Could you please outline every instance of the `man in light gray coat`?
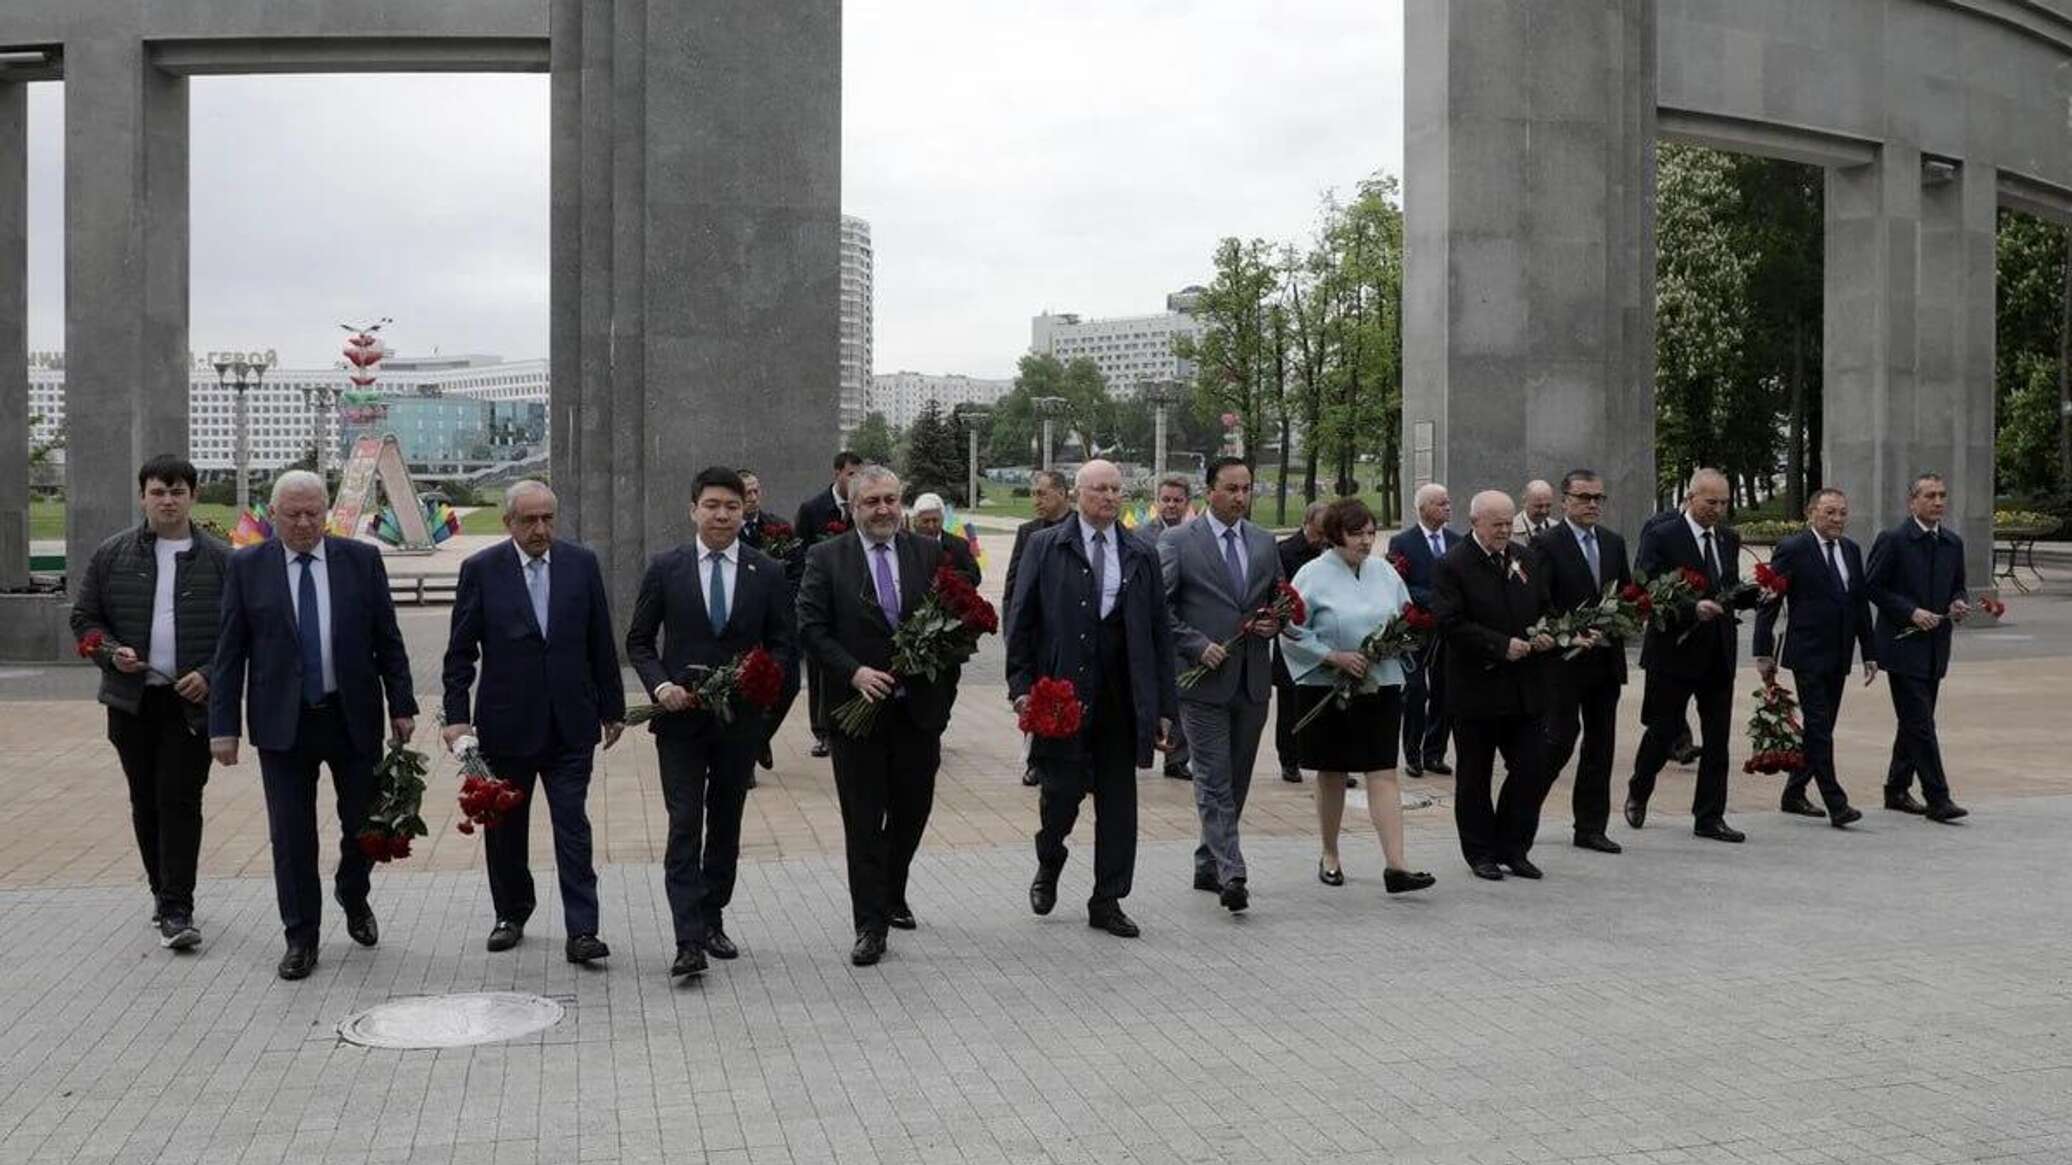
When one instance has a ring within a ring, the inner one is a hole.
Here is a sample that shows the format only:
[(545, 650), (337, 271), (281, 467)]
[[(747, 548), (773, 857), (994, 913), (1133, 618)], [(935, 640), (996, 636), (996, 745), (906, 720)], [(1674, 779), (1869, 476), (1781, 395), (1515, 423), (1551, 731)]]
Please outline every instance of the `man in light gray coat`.
[(1281, 628), (1275, 620), (1254, 616), (1269, 603), (1281, 574), (1278, 548), (1271, 534), (1246, 519), (1253, 487), (1250, 469), (1241, 459), (1226, 457), (1211, 462), (1206, 473), (1209, 512), (1198, 520), (1166, 531), (1159, 540), (1159, 556), (1180, 668), (1209, 667), (1206, 677), (1180, 690), (1181, 714), (1189, 744), (1202, 840), (1195, 853), (1195, 888), (1219, 893), (1222, 904), (1234, 913), (1250, 905), (1238, 826), (1267, 713), (1271, 679), (1270, 644)]

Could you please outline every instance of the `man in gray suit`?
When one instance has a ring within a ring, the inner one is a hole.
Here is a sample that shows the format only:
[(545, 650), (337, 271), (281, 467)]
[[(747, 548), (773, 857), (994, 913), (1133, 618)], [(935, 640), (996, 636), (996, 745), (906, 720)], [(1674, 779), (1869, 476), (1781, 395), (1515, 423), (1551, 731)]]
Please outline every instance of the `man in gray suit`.
[[(1281, 574), (1278, 548), (1271, 534), (1247, 520), (1253, 477), (1243, 460), (1226, 456), (1210, 463), (1206, 473), (1208, 513), (1198, 520), (1167, 530), (1159, 539), (1159, 557), (1180, 667), (1206, 666), (1214, 670), (1193, 686), (1180, 689), (1181, 716), (1189, 742), (1202, 841), (1195, 853), (1195, 888), (1219, 893), (1221, 903), (1234, 913), (1249, 906), (1245, 866), (1239, 843), (1239, 824), (1267, 711), (1272, 672), (1269, 646), (1281, 628), (1272, 618), (1253, 618), (1270, 601)], [(1222, 645), (1244, 632), (1233, 650)]]

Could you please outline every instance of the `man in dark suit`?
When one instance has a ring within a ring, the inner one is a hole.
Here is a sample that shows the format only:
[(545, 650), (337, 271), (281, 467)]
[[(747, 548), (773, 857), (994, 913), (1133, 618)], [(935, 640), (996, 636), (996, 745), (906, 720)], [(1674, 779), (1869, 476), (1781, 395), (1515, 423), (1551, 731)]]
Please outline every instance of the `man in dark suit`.
[[(1858, 546), (1844, 535), (1849, 505), (1841, 490), (1827, 488), (1817, 491), (1807, 505), (1808, 529), (1780, 541), (1768, 564), (1791, 581), (1783, 600), (1763, 603), (1756, 616), (1753, 649), (1763, 681), (1774, 684), (1779, 663), (1792, 671), (1802, 716), (1806, 767), (1789, 775), (1780, 807), (1786, 813), (1827, 818), (1836, 829), (1861, 819), (1861, 811), (1850, 806), (1835, 769), (1833, 732), (1856, 652), (1861, 649), (1864, 681), (1868, 683), (1878, 669), (1864, 562)], [(1776, 647), (1775, 625), (1781, 609), (1789, 608), (1781, 654)], [(1805, 795), (1809, 782), (1817, 782), (1827, 811), (1813, 806)]]
[[(1530, 627), (1552, 609), (1547, 574), (1510, 540), (1515, 512), (1510, 498), (1499, 491), (1484, 491), (1470, 501), (1471, 534), (1437, 562), (1432, 575), (1432, 608), (1447, 646), (1442, 656), (1451, 695), (1457, 757), (1455, 819), (1464, 856), (1476, 877), (1500, 881), (1506, 872), (1534, 880), (1544, 875), (1527, 857), (1536, 836), (1540, 808), (1548, 787), (1544, 727), (1547, 699), (1542, 653), (1554, 646), (1546, 636), (1530, 636)], [(1495, 757), (1501, 753), (1507, 770), (1501, 794), (1492, 806), (1491, 787)]]
[[(1865, 571), (1867, 595), (1877, 610), (1877, 657), (1886, 674), (1897, 722), (1895, 741), (1885, 787), (1885, 807), (1947, 823), (1969, 814), (1953, 801), (1943, 765), (1934, 719), (1940, 684), (1948, 668), (1953, 627), (1969, 615), (1962, 540), (1943, 525), (1948, 490), (1941, 476), (1923, 473), (1910, 485), (1908, 517), (1875, 539)], [(1910, 783), (1918, 775), (1927, 805), (1911, 797)]]
[[(1185, 474), (1169, 473), (1159, 480), (1155, 493), (1152, 517), (1139, 532), (1144, 541), (1155, 547), (1166, 531), (1190, 522), (1197, 516), (1192, 501), (1192, 483)], [(1170, 779), (1192, 781), (1191, 755), (1183, 720), (1176, 720), (1171, 727), (1171, 748), (1164, 753), (1163, 775)]]
[[(1677, 732), (1670, 749), (1670, 760), (1679, 765), (1690, 766), (1697, 762), (1700, 752), (1694, 741), (1687, 714), (1677, 725)], [(1683, 510), (1680, 505), (1653, 514), (1642, 525), (1641, 536), (1645, 537), (1655, 526), (1681, 521), (1683, 517)], [(1647, 719), (1644, 707), (1643, 722)]]
[[(526, 798), (484, 833), (484, 858), (496, 920), (485, 945), (493, 953), (515, 948), (537, 903), (528, 858), (528, 823), (535, 785), (543, 786), (551, 818), (556, 864), (566, 927), (565, 956), (574, 964), (608, 957), (610, 948), (599, 938), (599, 910), (586, 801), (596, 745), (613, 746), (623, 730), (624, 700), (606, 591), (596, 556), (585, 547), (554, 538), (557, 498), (543, 482), (519, 481), (505, 492), (502, 521), (511, 538), (471, 555), (461, 566), (444, 665), (445, 744), (473, 735), (493, 773), (521, 787)], [(481, 661), (481, 691), (471, 702), (478, 656)]]
[[(1072, 512), (1068, 483), (1062, 473), (1052, 470), (1039, 470), (1031, 475), (1031, 495), (1034, 517), (1018, 526), (1006, 570), (1003, 594), (1003, 627), (1012, 619), (1011, 605), (1017, 590), (1018, 568), (1026, 545), (1033, 535), (1066, 519)], [(1037, 766), (1026, 762), (1022, 779), (1023, 786), (1034, 787), (1039, 783)], [(1028, 761), (1031, 742), (1024, 736), (1024, 759)], [(1176, 776), (1169, 761), (1166, 775)], [(1180, 776), (1186, 776), (1183, 757)]]
[(948, 532), (944, 527), (946, 504), (940, 495), (930, 492), (916, 496), (909, 518), (910, 527), (917, 536), (924, 539), (933, 538), (941, 545), (947, 561), (976, 588), (982, 581), (982, 573), (967, 539), (960, 534)]
[[(862, 458), (852, 450), (841, 450), (833, 459), (833, 479), (829, 490), (812, 496), (801, 504), (796, 514), (795, 535), (800, 539), (799, 566), (793, 577), (802, 577), (805, 554), (813, 545), (847, 531), (853, 522), (848, 489), (852, 474), (864, 464)], [(820, 700), (827, 690), (846, 690), (846, 684), (817, 675), (817, 659), (809, 652), (803, 655), (808, 694), (809, 722), (815, 741), (810, 754), (816, 758), (830, 756), (828, 709)]]
[[(1275, 694), (1275, 746), (1282, 778), (1291, 783), (1301, 783), (1294, 726), (1300, 716), (1297, 690), (1280, 648), (1280, 639), (1276, 637), (1273, 654), (1273, 679)], [(1279, 541), (1277, 548), (1283, 576), (1292, 582), (1297, 572), (1322, 552), (1325, 542), (1321, 520), (1330, 503), (1319, 500), (1308, 504), (1301, 528)]]
[(210, 693), (211, 752), (219, 765), (237, 764), (241, 729), (258, 751), (267, 808), (276, 892), (288, 947), (277, 969), (283, 980), (305, 979), (316, 966), (322, 908), (316, 821), (318, 767), (331, 769), (341, 833), (334, 889), (350, 936), (363, 947), (378, 943), (378, 925), (368, 900), (372, 862), (355, 843), (373, 791), (372, 772), (383, 748), (384, 692), (388, 727), (399, 742), (411, 739), (417, 711), (408, 662), (379, 552), (351, 539), (326, 536), (327, 491), (322, 479), (307, 471), (289, 471), (275, 481), (270, 511), (276, 537), (230, 557)]
[[(762, 505), (762, 489), (759, 476), (749, 469), (739, 469), (744, 488), (742, 521), (739, 537), (744, 544), (779, 559), (790, 594), (783, 601), (787, 612), (794, 608), (797, 582), (803, 571), (804, 560), (803, 541), (798, 542), (794, 549), (781, 557), (770, 550), (768, 528), (771, 520)], [(799, 661), (795, 658), (786, 666), (783, 689), (777, 705), (763, 716), (765, 723), (764, 737), (756, 759), (757, 766), (766, 771), (774, 769), (772, 743), (794, 703), (801, 686)], [(758, 787), (758, 781), (752, 768), (747, 784), (750, 789)], [(793, 530), (793, 539), (798, 539), (798, 532)]]
[(664, 713), (651, 719), (669, 824), (663, 872), (677, 950), (671, 976), (700, 975), (707, 967), (706, 956), (734, 959), (740, 951), (725, 931), (723, 914), (735, 885), (742, 811), (764, 725), (752, 709), (737, 706), (724, 724), (712, 709), (692, 707), (691, 693), (698, 685), (695, 670), (721, 667), (760, 645), (784, 668), (795, 654), (787, 587), (781, 564), (741, 542), (738, 536), (744, 486), (734, 470), (712, 466), (695, 478), (690, 516), (696, 539), (655, 556), (644, 576), (626, 637), (627, 656), (647, 692)]
[(1076, 737), (1034, 740), (1031, 756), (1041, 775), (1040, 824), (1035, 840), (1038, 869), (1029, 891), (1033, 912), (1046, 916), (1056, 905), (1057, 881), (1069, 853), (1065, 844), (1086, 795), (1094, 796), (1096, 817), (1094, 886), (1088, 905), (1088, 925), (1119, 937), (1137, 937), (1140, 930), (1119, 905), (1132, 886), (1137, 834), (1136, 770), (1152, 764), (1154, 749), (1169, 746), (1170, 726), (1178, 712), (1174, 649), (1156, 551), (1118, 524), (1122, 480), (1115, 464), (1098, 458), (1081, 466), (1076, 479), (1078, 515), (1032, 536), (1012, 603), (1007, 648), (1008, 693), (1020, 713), (1039, 678), (1070, 680), (1085, 711)]
[[(1613, 854), (1623, 849), (1606, 835), (1610, 806), (1610, 777), (1614, 761), (1618, 707), (1627, 672), (1624, 641), (1610, 638), (1599, 647), (1583, 651), (1570, 661), (1556, 657), (1545, 662), (1552, 684), (1547, 730), (1548, 745), (1547, 778), (1551, 785), (1582, 744), (1572, 794), (1575, 847)], [(1622, 588), (1632, 582), (1625, 543), (1619, 534), (1599, 523), (1606, 492), (1601, 478), (1594, 470), (1574, 469), (1561, 481), (1563, 520), (1533, 536), (1531, 546), (1548, 583), (1554, 612), (1563, 613), (1600, 602), (1607, 584)]]
[(851, 534), (816, 545), (810, 552), (798, 599), (799, 635), (805, 650), (820, 662), (824, 706), (831, 710), (853, 696), (887, 703), (866, 735), (853, 736), (836, 727), (832, 738), (835, 781), (841, 807), (856, 941), (850, 959), (857, 966), (876, 964), (886, 952), (887, 928), (914, 929), (917, 924), (907, 896), (909, 870), (930, 815), (943, 734), (956, 696), (956, 673), (935, 681), (892, 673), (894, 631), (924, 600), (943, 555), (940, 543), (901, 530), (901, 486), (895, 474), (881, 466), (865, 466), (851, 480), (850, 496), (857, 527)]
[(1631, 828), (1644, 826), (1647, 805), (1690, 704), (1696, 700), (1702, 745), (1693, 803), (1694, 835), (1724, 842), (1742, 843), (1746, 836), (1726, 823), (1728, 749), (1731, 735), (1734, 676), (1738, 649), (1735, 618), (1726, 604), (1753, 605), (1755, 596), (1738, 597), (1740, 538), (1724, 524), (1729, 498), (1726, 479), (1717, 470), (1699, 469), (1693, 476), (1681, 520), (1658, 523), (1644, 531), (1637, 554), (1636, 573), (1649, 578), (1684, 568), (1702, 573), (1708, 585), (1673, 613), (1658, 610), (1644, 637), (1641, 665), (1647, 672), (1643, 711), (1645, 730), (1636, 755), (1624, 813)]
[[(1407, 667), (1402, 701), (1403, 765), (1405, 776), (1420, 777), (1426, 771), (1443, 776), (1453, 773), (1444, 761), (1450, 728), (1446, 698), (1443, 637), (1436, 636), (1415, 667)], [(1448, 527), (1452, 514), (1450, 496), (1444, 485), (1433, 482), (1420, 486), (1413, 497), (1418, 522), (1393, 536), (1388, 543), (1388, 559), (1403, 558), (1409, 565), (1405, 580), (1412, 602), (1429, 609), (1433, 601), (1432, 576), (1434, 565), (1464, 539)]]

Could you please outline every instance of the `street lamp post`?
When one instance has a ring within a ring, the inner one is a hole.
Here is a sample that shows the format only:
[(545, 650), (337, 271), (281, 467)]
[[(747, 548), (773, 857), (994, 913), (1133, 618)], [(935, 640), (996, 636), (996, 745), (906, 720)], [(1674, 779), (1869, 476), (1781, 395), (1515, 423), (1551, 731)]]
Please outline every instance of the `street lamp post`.
[(1182, 400), (1183, 387), (1178, 381), (1162, 380), (1146, 384), (1144, 391), (1154, 405), (1154, 444), (1153, 477), (1154, 481), (1163, 477), (1166, 471), (1168, 436), (1167, 420), (1169, 406)]
[(967, 483), (966, 506), (974, 509), (979, 503), (979, 442), (980, 430), (990, 417), (990, 410), (984, 407), (969, 407), (957, 411), (966, 430), (967, 444)]
[(335, 407), (340, 390), (334, 385), (318, 385), (301, 389), (305, 404), (312, 414), (312, 441), (317, 472), (328, 479), (336, 452), (337, 438), (330, 420), (335, 414)]
[(249, 508), (249, 484), (250, 438), (248, 391), (265, 372), (264, 365), (253, 365), (241, 360), (217, 362), (214, 366), (221, 386), (235, 389), (235, 455), (236, 503), (239, 514)]
[(1041, 421), (1041, 469), (1048, 471), (1053, 468), (1053, 437), (1055, 417), (1062, 412), (1067, 402), (1065, 398), (1054, 396), (1032, 398), (1031, 403)]

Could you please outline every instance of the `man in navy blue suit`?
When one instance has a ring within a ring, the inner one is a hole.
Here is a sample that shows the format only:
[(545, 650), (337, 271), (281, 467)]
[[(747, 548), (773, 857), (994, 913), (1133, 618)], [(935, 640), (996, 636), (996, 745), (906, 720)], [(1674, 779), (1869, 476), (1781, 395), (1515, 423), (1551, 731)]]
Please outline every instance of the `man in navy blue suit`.
[[(1867, 593), (1878, 613), (1877, 656), (1885, 671), (1897, 721), (1896, 737), (1884, 792), (1886, 808), (1916, 814), (1945, 824), (1969, 814), (1952, 800), (1941, 757), (1934, 718), (1940, 683), (1948, 668), (1953, 625), (1969, 615), (1962, 540), (1942, 524), (1947, 505), (1947, 488), (1940, 475), (1922, 474), (1911, 484), (1908, 517), (1875, 539), (1866, 568)], [(1927, 804), (1912, 798), (1909, 784), (1918, 775)]]
[[(1436, 636), (1414, 668), (1407, 668), (1403, 698), (1403, 766), (1406, 776), (1417, 777), (1428, 771), (1436, 775), (1452, 775), (1452, 769), (1445, 762), (1450, 726), (1446, 708), (1440, 637)], [(1412, 601), (1429, 610), (1432, 602), (1433, 566), (1463, 538), (1447, 526), (1452, 516), (1450, 497), (1444, 484), (1430, 482), (1419, 487), (1413, 499), (1418, 522), (1390, 538), (1387, 554), (1392, 561), (1399, 556), (1409, 564), (1405, 580)]]
[[(1861, 819), (1861, 811), (1850, 806), (1835, 769), (1833, 736), (1841, 699), (1860, 648), (1864, 681), (1868, 684), (1878, 669), (1864, 565), (1859, 546), (1843, 534), (1849, 512), (1845, 493), (1825, 487), (1814, 494), (1807, 507), (1808, 529), (1780, 541), (1768, 564), (1791, 581), (1783, 601), (1763, 604), (1756, 616), (1753, 647), (1757, 666), (1766, 683), (1774, 683), (1779, 664), (1791, 670), (1802, 714), (1806, 767), (1791, 774), (1782, 793), (1781, 810), (1789, 814), (1826, 818), (1838, 829)], [(1789, 608), (1780, 653), (1773, 631), (1781, 609)], [(1806, 796), (1807, 785), (1817, 781), (1826, 810), (1813, 806)]]
[(334, 889), (350, 936), (363, 947), (378, 943), (378, 927), (368, 899), (372, 861), (354, 843), (373, 792), (372, 770), (382, 751), (385, 691), (388, 727), (399, 742), (411, 739), (417, 709), (405, 650), (379, 551), (351, 539), (326, 536), (327, 492), (321, 477), (293, 470), (276, 479), (269, 510), (276, 537), (230, 557), (210, 693), (211, 750), (217, 764), (237, 765), (241, 728), (259, 752), (278, 902), (288, 947), (277, 969), (284, 980), (305, 979), (316, 966), (322, 908), (318, 870), (317, 781), (319, 765), (330, 768), (342, 836)]
[(712, 466), (695, 478), (690, 515), (696, 539), (655, 556), (644, 576), (626, 637), (627, 656), (646, 690), (665, 713), (651, 720), (669, 823), (663, 874), (677, 948), (671, 976), (698, 975), (708, 969), (707, 956), (733, 960), (740, 952), (724, 929), (723, 913), (735, 885), (741, 818), (757, 754), (765, 740), (766, 725), (759, 711), (737, 705), (724, 723), (712, 709), (693, 708), (694, 669), (722, 667), (758, 645), (789, 671), (796, 661), (791, 589), (782, 563), (745, 544), (739, 536), (745, 486), (735, 470)]
[[(522, 788), (526, 798), (484, 834), (485, 864), (497, 920), (485, 944), (490, 952), (508, 951), (519, 943), (537, 900), (527, 852), (529, 811), (536, 784), (543, 786), (551, 817), (557, 873), (567, 933), (567, 961), (584, 964), (610, 955), (601, 939), (591, 831), (585, 805), (596, 744), (614, 745), (623, 730), (624, 700), (605, 587), (596, 555), (580, 545), (555, 539), (557, 498), (543, 482), (522, 480), (506, 490), (502, 521), (511, 538), (470, 556), (461, 566), (444, 665), (445, 743), (473, 734), (492, 772)], [(482, 682), (470, 708), (478, 656)]]

